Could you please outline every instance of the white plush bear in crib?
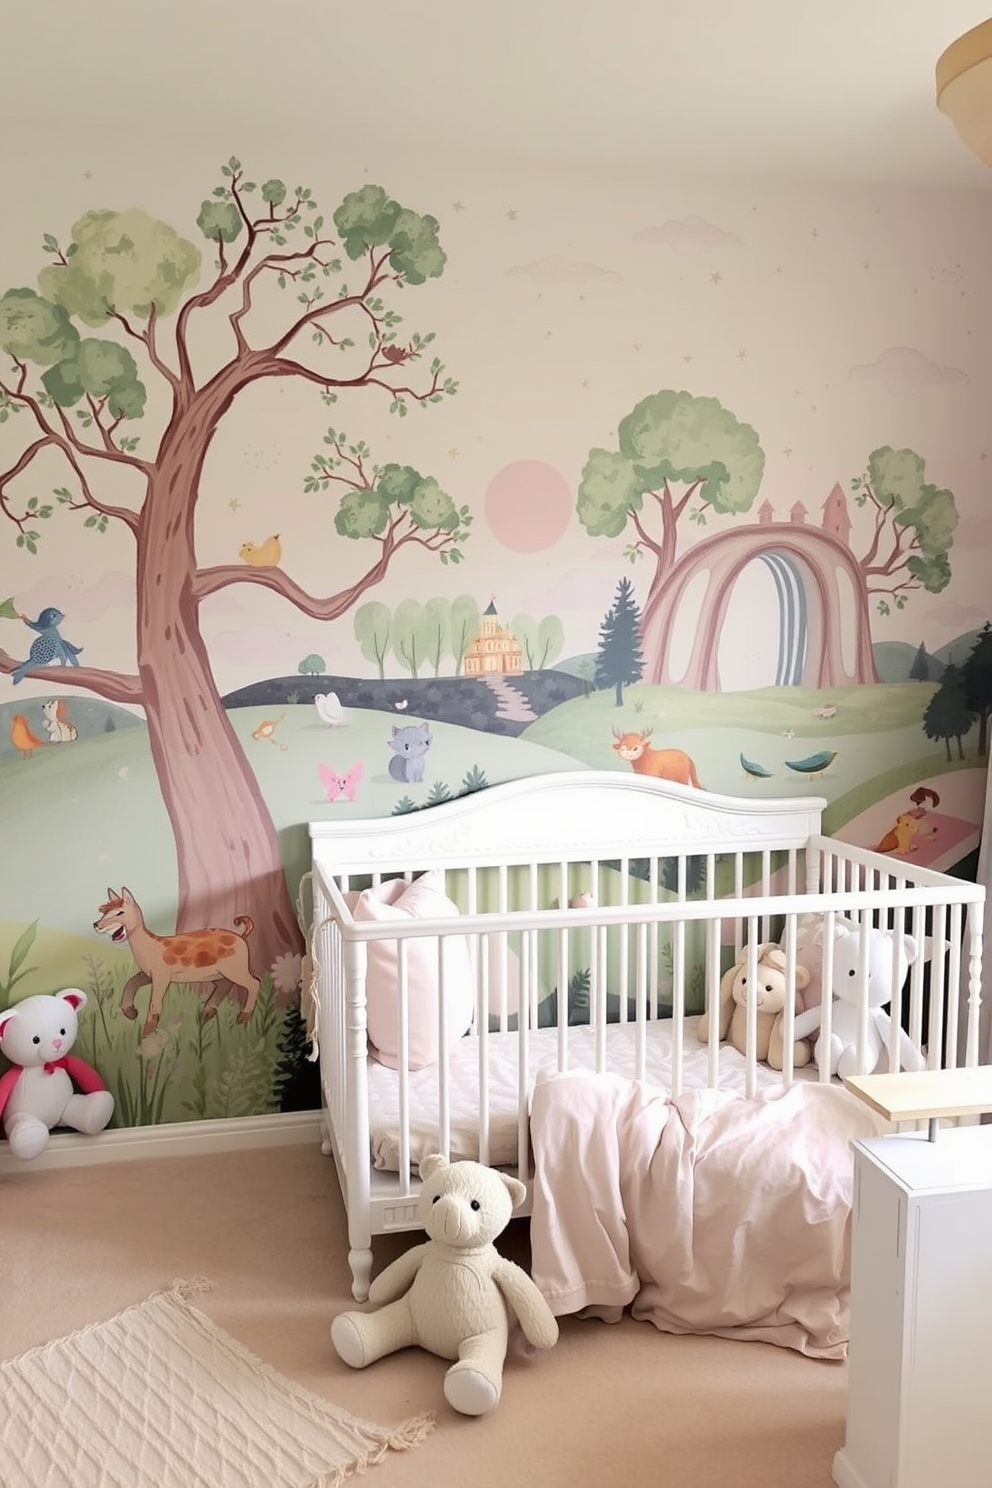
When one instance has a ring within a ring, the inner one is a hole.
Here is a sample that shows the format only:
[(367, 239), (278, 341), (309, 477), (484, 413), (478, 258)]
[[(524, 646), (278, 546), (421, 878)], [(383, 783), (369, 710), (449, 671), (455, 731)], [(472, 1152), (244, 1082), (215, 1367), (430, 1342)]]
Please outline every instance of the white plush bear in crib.
[[(901, 935), (895, 965), (899, 981), (894, 984), (894, 945), (892, 932), (873, 928), (868, 931), (870, 938), (867, 969), (868, 1024), (864, 1068), (859, 1071), (857, 1058), (859, 973), (861, 958), (861, 931), (858, 926), (839, 921), (834, 932), (831, 1036), (828, 1050), (821, 1033), (814, 1048), (814, 1060), (820, 1070), (827, 1064), (830, 1074), (843, 1078), (858, 1073), (873, 1073), (885, 1057), (892, 1023), (884, 1009), (907, 974), (909, 966), (917, 959), (918, 949), (915, 939), (907, 934)], [(898, 1044), (901, 1069), (917, 1071), (925, 1067), (925, 1059), (901, 1027)], [(821, 1025), (823, 1009), (821, 1003), (796, 1016), (794, 1035), (797, 1039), (812, 1036)]]

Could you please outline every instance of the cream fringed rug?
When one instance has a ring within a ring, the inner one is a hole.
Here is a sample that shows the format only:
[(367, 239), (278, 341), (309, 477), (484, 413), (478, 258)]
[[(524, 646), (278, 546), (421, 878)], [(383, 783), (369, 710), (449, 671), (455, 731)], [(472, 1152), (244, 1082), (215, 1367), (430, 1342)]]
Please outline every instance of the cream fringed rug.
[(393, 1430), (350, 1415), (283, 1376), (261, 1361), (187, 1301), (191, 1292), (208, 1288), (206, 1282), (180, 1283), (104, 1321), (0, 1364), (0, 1481), (4, 1488), (183, 1488), (336, 1488), (346, 1477), (380, 1460), (390, 1450), (412, 1447), (432, 1429), (433, 1417), (418, 1417)]

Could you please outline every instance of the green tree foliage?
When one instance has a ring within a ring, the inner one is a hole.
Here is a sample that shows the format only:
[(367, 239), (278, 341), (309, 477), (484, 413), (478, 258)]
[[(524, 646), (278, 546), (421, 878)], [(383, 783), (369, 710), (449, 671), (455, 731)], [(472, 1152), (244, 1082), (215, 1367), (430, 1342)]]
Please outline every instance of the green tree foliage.
[(457, 676), (461, 673), (466, 651), (480, 630), (481, 618), (478, 605), (475, 599), (469, 595), (460, 595), (453, 600), (451, 606), (450, 633), (450, 648)]
[(435, 677), (440, 675), (441, 664), (449, 649), (450, 639), (451, 605), (448, 600), (441, 598), (432, 598), (425, 603), (426, 660), (432, 665)]
[(952, 761), (951, 740), (956, 739), (959, 759), (964, 760), (963, 739), (975, 722), (978, 713), (969, 705), (967, 683), (961, 669), (953, 663), (948, 663), (940, 685), (925, 710), (923, 721), (923, 729), (926, 737), (934, 741), (943, 740), (945, 744), (947, 761)]
[(633, 596), (633, 586), (629, 578), (623, 577), (618, 584), (613, 606), (604, 618), (600, 630), (600, 643), (596, 661), (595, 684), (598, 690), (614, 687), (616, 707), (622, 707), (624, 686), (639, 681), (643, 673), (643, 659), (640, 640), (641, 615)]
[(659, 602), (664, 582), (676, 562), (680, 521), (683, 517), (704, 526), (710, 514), (736, 514), (749, 510), (759, 489), (764, 469), (764, 454), (754, 429), (736, 418), (716, 399), (663, 389), (645, 398), (619, 424), (617, 450), (591, 449), (581, 476), (577, 500), (578, 517), (590, 535), (615, 538), (628, 530), (632, 535), (625, 554), (632, 561), (648, 555), (654, 564), (646, 608), (652, 611)]
[(394, 655), (403, 667), (414, 679), (418, 677), (419, 669), (430, 654), (430, 627), (424, 606), (416, 600), (408, 599), (401, 602), (396, 608), (393, 619), (392, 634), (392, 646)]
[(302, 659), (298, 666), (298, 672), (302, 675), (323, 675), (326, 671), (326, 662), (324, 658), (314, 652)]
[(527, 670), (540, 670), (549, 666), (556, 660), (564, 646), (564, 628), (558, 616), (545, 616), (538, 622), (528, 614), (515, 615), (508, 628), (520, 644), (524, 655)]
[(385, 660), (389, 652), (391, 638), (392, 616), (388, 607), (377, 601), (370, 601), (358, 608), (354, 617), (354, 632), (364, 657), (377, 665), (379, 679), (383, 681), (385, 674)]
[(136, 316), (140, 319), (173, 315), (187, 289), (197, 282), (201, 265), (200, 251), (168, 225), (133, 207), (125, 212), (90, 211), (74, 225), (66, 252), (56, 251), (55, 261), (39, 273), (39, 292), (90, 327), (105, 326), (115, 315)]
[(871, 510), (875, 520), (872, 540), (860, 563), (868, 595), (878, 595), (877, 608), (883, 616), (904, 608), (912, 593), (921, 590), (937, 594), (947, 587), (951, 578), (950, 554), (958, 519), (954, 494), (927, 481), (924, 459), (913, 451), (885, 446), (871, 452), (865, 474), (851, 482), (857, 506)]
[(973, 711), (979, 722), (979, 736), (978, 753), (981, 758), (985, 758), (988, 752), (988, 726), (992, 705), (992, 625), (987, 621), (977, 636), (971, 651), (962, 668), (968, 705)]

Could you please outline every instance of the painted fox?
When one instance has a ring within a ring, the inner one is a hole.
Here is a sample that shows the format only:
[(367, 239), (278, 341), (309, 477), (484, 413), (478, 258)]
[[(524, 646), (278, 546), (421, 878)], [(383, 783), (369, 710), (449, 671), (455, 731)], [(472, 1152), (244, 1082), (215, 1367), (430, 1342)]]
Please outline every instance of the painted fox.
[(612, 747), (623, 760), (627, 761), (635, 772), (689, 786), (701, 788), (694, 763), (690, 756), (680, 749), (652, 749), (648, 743), (653, 731), (649, 728), (639, 733), (631, 732), (622, 733), (614, 727), (613, 732), (615, 739)]

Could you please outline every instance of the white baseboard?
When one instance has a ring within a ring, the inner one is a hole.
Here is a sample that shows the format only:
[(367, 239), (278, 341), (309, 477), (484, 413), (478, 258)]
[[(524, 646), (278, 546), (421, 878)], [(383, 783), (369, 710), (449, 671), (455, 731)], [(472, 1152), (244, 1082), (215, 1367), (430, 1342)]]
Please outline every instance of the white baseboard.
[(53, 1134), (43, 1154), (27, 1163), (12, 1157), (5, 1142), (0, 1139), (0, 1175), (150, 1158), (185, 1156), (311, 1143), (319, 1148), (322, 1136), (320, 1111), (278, 1113), (253, 1117), (207, 1120), (107, 1130), (93, 1137), (64, 1131)]

